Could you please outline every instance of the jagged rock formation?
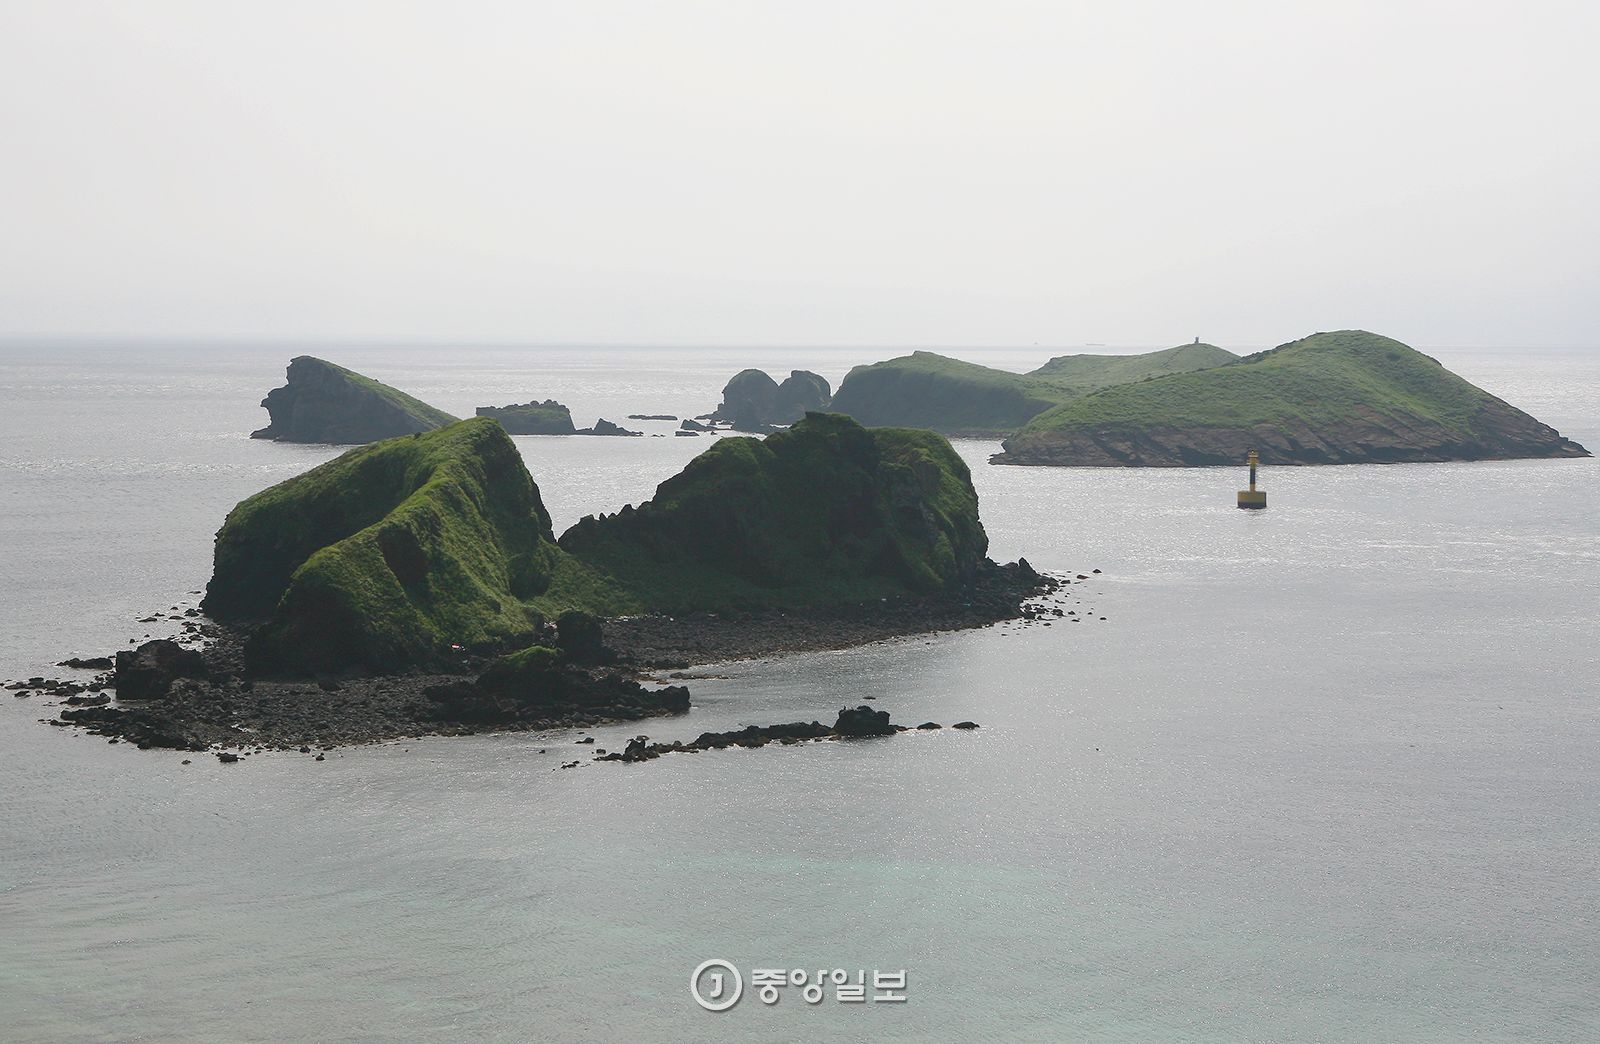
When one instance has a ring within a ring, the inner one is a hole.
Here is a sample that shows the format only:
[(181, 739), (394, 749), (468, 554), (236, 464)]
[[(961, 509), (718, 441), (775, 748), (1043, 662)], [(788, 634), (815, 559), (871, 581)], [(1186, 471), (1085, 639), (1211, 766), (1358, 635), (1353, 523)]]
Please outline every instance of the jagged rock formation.
[(1005, 442), (994, 463), (1075, 466), (1171, 466), (1238, 465), (1252, 448), (1266, 464), (1376, 463), (1587, 456), (1587, 451), (1546, 425), (1445, 369), (1435, 360), (1395, 340), (1363, 331), (1320, 333), (1223, 366), (1107, 388), (1041, 414)]
[(357, 444), (440, 428), (458, 419), (413, 397), (363, 375), (315, 357), (303, 356), (290, 360), (286, 386), (271, 390), (261, 404), (272, 418), (268, 426), (251, 433), (251, 437), (286, 442)]
[(621, 426), (600, 417), (592, 427), (578, 430), (575, 434), (584, 435), (634, 437), (642, 437), (642, 432), (626, 429)]
[(569, 408), (552, 399), (541, 402), (533, 401), (525, 404), (496, 407), (476, 407), (476, 416), (490, 418), (499, 422), (510, 435), (568, 435), (576, 433)]

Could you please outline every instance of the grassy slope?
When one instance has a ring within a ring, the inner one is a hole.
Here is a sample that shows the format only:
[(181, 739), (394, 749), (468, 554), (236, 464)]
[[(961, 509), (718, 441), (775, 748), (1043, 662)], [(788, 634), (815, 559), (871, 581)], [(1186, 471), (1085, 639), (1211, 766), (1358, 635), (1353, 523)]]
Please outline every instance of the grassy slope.
[(457, 418), (412, 396), (364, 375), (319, 358), (306, 356), (292, 360), (292, 364), (303, 360), (317, 365), (335, 373), (353, 385), (382, 399), (431, 428), (439, 428), (455, 423)]
[(367, 445), (243, 501), (231, 512), (218, 535), (215, 570), (205, 608), (220, 619), (271, 617), (252, 645), (252, 661), (277, 669), (320, 670), (358, 664), (389, 666), (414, 661), (449, 644), (489, 643), (533, 633), (541, 619), (532, 601), (551, 587), (562, 555), (553, 543), (549, 517), (513, 443), (496, 422), (477, 418), (435, 431)]
[(1029, 374), (1082, 395), (1106, 387), (1170, 374), (1202, 370), (1235, 362), (1239, 357), (1215, 345), (1196, 343), (1138, 355), (1100, 355), (1082, 354), (1056, 357)]
[(1238, 357), (1212, 345), (1186, 345), (1155, 352), (1129, 356), (1099, 355), (1058, 356), (1030, 374), (1017, 374), (922, 351), (906, 356), (850, 370), (829, 408), (855, 417), (865, 424), (926, 427), (953, 434), (1006, 433), (1016, 430), (1043, 411), (1108, 385), (1222, 365)]
[(925, 427), (949, 433), (1004, 432), (1014, 430), (1036, 414), (1070, 397), (1068, 391), (1049, 381), (1004, 371), (919, 350), (911, 355), (853, 368), (845, 377), (829, 409), (852, 416), (867, 425)]
[(1480, 406), (1492, 396), (1443, 368), (1437, 361), (1392, 339), (1358, 330), (1318, 334), (1217, 368), (1107, 388), (1037, 416), (1016, 435), (1019, 442), (1044, 433), (1081, 428), (1166, 426), (1171, 427), (1248, 428), (1258, 424), (1303, 424), (1312, 428), (1345, 422), (1360, 408), (1394, 418), (1417, 416), (1460, 429), (1470, 425)]
[(968, 469), (943, 437), (928, 431), (884, 429), (868, 431), (846, 417), (813, 413), (789, 430), (764, 439), (724, 438), (659, 487), (655, 498), (638, 509), (581, 522), (561, 537), (562, 548), (611, 575), (636, 608), (674, 611), (832, 604), (935, 591), (972, 574), (988, 549)]

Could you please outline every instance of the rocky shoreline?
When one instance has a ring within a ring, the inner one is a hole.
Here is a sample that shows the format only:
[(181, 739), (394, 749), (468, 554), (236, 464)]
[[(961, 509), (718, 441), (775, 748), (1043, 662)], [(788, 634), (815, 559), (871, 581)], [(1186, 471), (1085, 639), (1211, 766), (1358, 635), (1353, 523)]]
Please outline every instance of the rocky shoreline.
[[(606, 663), (566, 664), (555, 696), (489, 684), (483, 671), (493, 659), (462, 652), (455, 661), (392, 674), (304, 679), (252, 679), (244, 667), (243, 632), (202, 619), (184, 619), (180, 643), (160, 638), (119, 654), (111, 671), (109, 657), (64, 660), (60, 666), (97, 673), (85, 680), (35, 677), (3, 686), (19, 697), (41, 696), (57, 705), (57, 717), (41, 720), (138, 746), (213, 753), (225, 761), (266, 750), (293, 751), (319, 758), (329, 749), (422, 736), (582, 728), (688, 712), (691, 693), (673, 682), (692, 666), (815, 650), (847, 648), (896, 637), (985, 626), (1007, 620), (1042, 623), (1083, 618), (1055, 603), (1074, 578), (1039, 575), (1024, 562), (994, 569), (955, 596), (820, 610), (634, 617), (605, 622)], [(734, 739), (720, 744), (662, 746), (663, 750), (751, 744)]]

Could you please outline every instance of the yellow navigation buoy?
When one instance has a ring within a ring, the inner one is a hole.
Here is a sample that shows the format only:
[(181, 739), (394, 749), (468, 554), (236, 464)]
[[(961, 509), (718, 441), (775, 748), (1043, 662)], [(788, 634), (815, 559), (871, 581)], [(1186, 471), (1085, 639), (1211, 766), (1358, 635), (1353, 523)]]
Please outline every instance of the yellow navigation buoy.
[(1237, 507), (1243, 509), (1263, 509), (1267, 506), (1265, 491), (1256, 489), (1259, 455), (1254, 449), (1248, 452), (1249, 480), (1249, 489), (1237, 491)]

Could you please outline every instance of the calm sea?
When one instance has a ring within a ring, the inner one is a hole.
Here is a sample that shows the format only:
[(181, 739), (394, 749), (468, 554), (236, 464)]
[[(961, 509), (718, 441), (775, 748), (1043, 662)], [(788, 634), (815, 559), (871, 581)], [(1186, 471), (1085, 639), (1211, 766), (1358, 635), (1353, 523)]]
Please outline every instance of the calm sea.
[[(923, 636), (850, 651), (729, 664), (697, 683), (689, 717), (597, 730), (603, 748), (643, 730), (663, 740), (743, 724), (821, 718), (870, 694), (900, 722), (978, 720), (981, 731), (671, 757), (644, 766), (557, 766), (585, 752), (572, 733), (422, 739), (309, 757), (268, 753), (225, 767), (210, 757), (134, 749), (40, 725), (40, 701), (0, 697), (0, 1038), (17, 1041), (494, 1039), (795, 1040), (1592, 1040), (1600, 1038), (1600, 533), (1595, 460), (1264, 470), (1269, 511), (1233, 509), (1243, 471), (990, 468), (995, 443), (964, 441), (996, 557), (1094, 577), (1074, 589), (1083, 623)], [(70, 654), (101, 654), (158, 629), (135, 618), (193, 601), (209, 575), (210, 538), (235, 501), (330, 457), (333, 450), (248, 441), (295, 345), (9, 344), (0, 350), (0, 677), (27, 676)], [(514, 349), (323, 345), (312, 350), (455, 411), (551, 396), (570, 404), (579, 424), (636, 413), (702, 413), (739, 367), (812, 368), (832, 380), (884, 350)], [(706, 444), (702, 439), (518, 439), (557, 523), (643, 499)], [(1435, 350), (1445, 364), (1588, 445), (1600, 449), (1600, 352)], [(770, 1007), (750, 987), (755, 968), (865, 971), (907, 972), (906, 1003), (810, 1003), (792, 986)], [(743, 971), (745, 998), (720, 1015), (700, 1009), (687, 988), (694, 966), (717, 957)], [(1043, 350), (961, 353), (1016, 370), (1043, 362)]]

